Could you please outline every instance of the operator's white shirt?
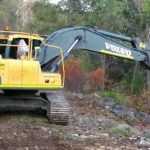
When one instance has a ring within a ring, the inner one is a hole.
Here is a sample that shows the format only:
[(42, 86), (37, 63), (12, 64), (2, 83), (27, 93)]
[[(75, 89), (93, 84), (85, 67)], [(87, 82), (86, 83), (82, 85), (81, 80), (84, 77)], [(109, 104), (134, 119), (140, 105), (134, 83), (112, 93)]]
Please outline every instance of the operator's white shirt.
[(28, 54), (29, 50), (29, 49), (27, 45), (23, 39), (22, 38), (19, 42), (17, 52), (17, 58), (20, 58), (21, 56), (25, 56), (27, 52)]

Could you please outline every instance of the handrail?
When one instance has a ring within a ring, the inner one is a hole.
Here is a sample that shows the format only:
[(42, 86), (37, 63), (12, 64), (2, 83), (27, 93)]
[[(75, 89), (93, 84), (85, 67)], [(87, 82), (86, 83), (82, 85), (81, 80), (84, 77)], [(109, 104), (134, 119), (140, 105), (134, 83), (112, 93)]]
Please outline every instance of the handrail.
[(22, 32), (10, 31), (6, 31), (0, 30), (0, 33), (13, 34), (20, 34), (29, 35), (31, 34), (26, 32)]
[(37, 37), (41, 39), (44, 39), (37, 34), (31, 34), (26, 32), (22, 32), (10, 31), (6, 31), (0, 30), (0, 34), (6, 34), (7, 37), (7, 34), (13, 34), (11, 35), (15, 34), (19, 34), (29, 36)]
[(64, 57), (62, 48), (58, 46), (46, 44), (44, 41), (40, 41), (43, 42), (41, 43), (48, 47), (55, 48), (59, 50), (60, 52), (61, 57), (62, 61), (62, 87), (64, 87), (65, 76), (65, 72), (64, 61)]
[[(17, 47), (27, 47), (25, 46), (17, 45), (5, 44), (0, 44), (0, 46), (4, 46)], [(28, 44), (27, 46), (29, 47)]]

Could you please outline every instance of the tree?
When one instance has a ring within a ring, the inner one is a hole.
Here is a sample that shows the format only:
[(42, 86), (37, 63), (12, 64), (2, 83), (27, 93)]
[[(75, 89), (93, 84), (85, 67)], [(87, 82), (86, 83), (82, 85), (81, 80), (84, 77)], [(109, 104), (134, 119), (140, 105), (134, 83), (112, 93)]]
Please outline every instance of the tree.
[(82, 2), (81, 0), (61, 0), (58, 5), (61, 9), (63, 14), (64, 13), (67, 17), (67, 25), (85, 25), (86, 23), (85, 17), (86, 15), (85, 6)]
[[(142, 20), (142, 24), (144, 28), (145, 32), (145, 36), (147, 41), (147, 44), (148, 42), (150, 46), (150, 4), (149, 0), (144, 0), (142, 4), (142, 10), (141, 14)], [(150, 91), (150, 73), (148, 70), (147, 72), (147, 83), (148, 91)], [(149, 100), (150, 102), (150, 97)]]
[(24, 31), (25, 26), (31, 17), (32, 15), (32, 10), (31, 12), (32, 7), (34, 4), (32, 0), (27, 0), (29, 1), (22, 1), (21, 6), (20, 4), (16, 12), (17, 19), (16, 22), (16, 26), (17, 30)]
[(143, 18), (149, 22), (150, 24), (150, 1), (148, 0), (143, 0), (142, 6), (142, 10)]
[[(134, 1), (128, 0), (80, 0), (76, 1), (70, 0), (62, 0), (59, 4), (59, 5), (62, 10), (62, 12), (68, 15), (67, 24), (70, 25), (91, 25), (96, 26), (103, 29), (114, 32), (123, 33), (133, 37), (139, 35), (140, 35), (139, 29), (140, 25), (140, 15), (133, 2)], [(122, 64), (124, 64), (122, 59), (111, 58), (111, 60), (109, 56), (101, 55), (99, 55), (91, 53), (90, 55), (85, 52), (84, 53), (80, 52), (76, 53), (76, 55), (82, 59), (81, 63), (85, 70), (90, 69), (88, 70), (94, 69), (101, 66), (110, 66), (111, 62), (116, 63), (119, 70), (123, 70), (123, 68), (124, 68)], [(88, 63), (87, 61), (86, 57), (87, 59), (88, 57)], [(108, 62), (107, 64), (105, 63)], [(123, 72), (125, 71), (120, 71)]]
[(16, 29), (16, 20), (17, 16), (16, 15), (16, 11), (18, 7), (22, 1), (23, 0), (10, 0), (12, 1), (8, 0), (3, 0), (2, 2), (1, 0), (0, 9), (0, 21), (1, 19), (0, 23), (0, 27), (3, 28), (7, 25), (11, 30)]
[(122, 33), (132, 36), (138, 33), (139, 26), (140, 24), (139, 20), (139, 16), (136, 9), (134, 4), (133, 1), (127, 0), (122, 0), (124, 1), (118, 0), (94, 0), (90, 2), (91, 11), (90, 15), (88, 17), (88, 21), (89, 23), (97, 26), (110, 31)]
[(35, 32), (42, 34), (49, 34), (54, 31), (61, 27), (65, 26), (66, 22), (66, 16), (60, 13), (59, 14), (59, 10), (57, 6), (49, 3), (46, 1), (42, 0), (40, 1), (36, 1), (33, 6), (32, 9), (32, 15), (31, 19), (26, 26), (26, 30), (36, 33)]

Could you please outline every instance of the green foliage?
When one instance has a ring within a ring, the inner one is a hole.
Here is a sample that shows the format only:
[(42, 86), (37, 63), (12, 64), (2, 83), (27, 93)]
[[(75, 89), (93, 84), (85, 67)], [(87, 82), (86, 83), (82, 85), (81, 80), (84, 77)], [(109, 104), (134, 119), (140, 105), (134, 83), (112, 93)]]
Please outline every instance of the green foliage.
[(10, 0), (12, 1), (8, 0), (3, 0), (2, 2), (1, 0), (0, 9), (0, 28), (4, 28), (6, 26), (10, 26), (8, 27), (12, 30), (16, 28), (16, 21), (17, 17), (16, 15), (16, 11), (21, 1), (22, 0)]
[(142, 15), (143, 19), (149, 22), (150, 22), (150, 1), (148, 0), (143, 0), (143, 1), (142, 5), (143, 3), (142, 8)]
[(83, 51), (75, 50), (73, 53), (73, 54), (75, 57), (76, 58), (80, 59), (80, 66), (82, 70), (82, 71), (87, 72), (91, 71), (91, 70), (93, 67), (93, 63), (91, 61), (89, 52), (85, 51)]
[(59, 2), (60, 8), (61, 6), (63, 10), (64, 8), (64, 10), (69, 12), (70, 14), (74, 13), (78, 13), (82, 12), (83, 8), (82, 10), (82, 5), (81, 0), (62, 0)]
[(31, 114), (27, 112), (26, 114), (19, 114), (21, 113), (18, 114), (17, 112), (16, 116), (18, 121), (25, 123), (29, 122), (33, 124), (48, 124), (49, 123), (47, 118), (40, 115), (37, 115), (32, 112), (32, 114)]
[(100, 95), (104, 97), (109, 97), (114, 98), (115, 102), (118, 104), (123, 103), (125, 98), (125, 96), (124, 95), (114, 91), (102, 91), (101, 90)]
[(124, 137), (128, 137), (132, 135), (133, 134), (128, 131), (119, 129), (115, 127), (114, 127), (109, 130), (109, 134), (112, 136)]
[(128, 75), (129, 70), (130, 71), (132, 72), (135, 65), (135, 62), (128, 60), (120, 58), (110, 58), (113, 60), (108, 60), (109, 63), (107, 69), (108, 76), (109, 78), (112, 82), (112, 83), (121, 82), (125, 77), (127, 73)]
[(44, 34), (49, 33), (49, 34), (54, 31), (63, 26), (65, 26), (66, 22), (66, 16), (60, 14), (58, 9), (57, 6), (50, 4), (44, 1), (36, 1), (32, 9), (33, 14), (31, 19), (26, 28), (28, 30), (33, 32), (37, 32), (42, 34), (46, 33)]
[(126, 76), (125, 81), (126, 79), (126, 84), (127, 88), (130, 92), (130, 94), (134, 94), (138, 95), (143, 91), (145, 84), (144, 80), (145, 82), (145, 76), (144, 72), (138, 70), (137, 69), (135, 73), (133, 77), (133, 72), (129, 72)]
[(139, 24), (139, 17), (136, 9), (132, 1), (132, 4), (130, 1), (126, 0), (122, 1), (114, 0), (104, 0), (98, 1), (100, 0), (93, 0), (95, 1), (91, 1), (91, 5), (92, 11), (89, 15), (88, 17), (88, 21), (89, 23), (97, 26), (108, 30), (111, 31), (125, 33), (130, 35), (134, 33), (135, 35), (135, 31), (138, 26)]

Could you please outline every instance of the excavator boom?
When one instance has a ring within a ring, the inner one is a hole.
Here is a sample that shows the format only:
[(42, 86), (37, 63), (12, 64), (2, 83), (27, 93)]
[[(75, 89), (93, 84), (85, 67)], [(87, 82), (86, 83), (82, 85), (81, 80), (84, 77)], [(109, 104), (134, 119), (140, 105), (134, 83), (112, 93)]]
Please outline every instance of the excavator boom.
[[(139, 48), (138, 44), (135, 39), (121, 35), (116, 34), (96, 29), (97, 28), (92, 28), (82, 27), (78, 26), (80, 27), (71, 27), (62, 29), (55, 32), (50, 35), (45, 41), (46, 43), (56, 45), (62, 48), (63, 52), (64, 58), (68, 58), (67, 57), (72, 50), (76, 49), (92, 51), (94, 52), (107, 54), (110, 55), (124, 58), (140, 62), (145, 65), (148, 69), (150, 68), (149, 63), (149, 58), (146, 51), (143, 51), (143, 50)], [(61, 62), (59, 58), (58, 57), (58, 52), (55, 48), (51, 49), (43, 45), (41, 45), (41, 50), (38, 56), (38, 59), (41, 65), (43, 70), (48, 70), (52, 72), (57, 68), (60, 66)], [(52, 66), (50, 65), (54, 63), (54, 60), (56, 65)]]

